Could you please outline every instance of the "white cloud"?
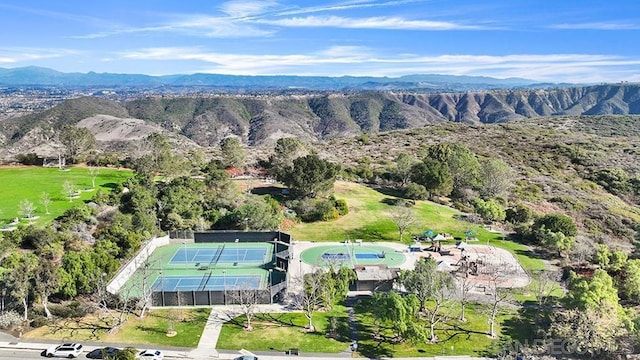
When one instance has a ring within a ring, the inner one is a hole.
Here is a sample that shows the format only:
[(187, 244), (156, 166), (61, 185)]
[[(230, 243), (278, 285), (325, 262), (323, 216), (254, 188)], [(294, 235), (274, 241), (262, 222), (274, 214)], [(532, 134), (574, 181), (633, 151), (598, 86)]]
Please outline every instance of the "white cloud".
[(335, 11), (380, 7), (389, 7), (413, 3), (423, 2), (426, 0), (399, 0), (383, 1), (381, 2), (373, 0), (357, 0), (353, 1), (348, 1), (330, 5), (306, 7), (290, 9), (282, 11), (277, 14), (279, 16), (296, 15), (313, 13)]
[(44, 59), (62, 58), (66, 56), (79, 54), (80, 52), (68, 49), (57, 49), (35, 48), (9, 47), (4, 48), (0, 48), (0, 63), (11, 64), (16, 63), (27, 62)]
[(570, 23), (556, 24), (548, 26), (548, 28), (556, 29), (571, 30), (635, 30), (640, 29), (640, 24), (629, 23), (625, 22), (591, 22), (587, 23)]
[(398, 76), (412, 74), (436, 73), (458, 75), (482, 75), (500, 78), (519, 77), (542, 81), (561, 82), (595, 82), (629, 80), (640, 77), (638, 69), (640, 58), (631, 58), (608, 55), (578, 54), (518, 54), (501, 56), (479, 55), (452, 55), (422, 56), (413, 54), (377, 55), (369, 48), (348, 46), (338, 46), (307, 54), (245, 54), (212, 52), (202, 48), (189, 47), (148, 48), (119, 54), (120, 57), (129, 60), (194, 60), (204, 62), (197, 72), (246, 75), (274, 75), (278, 74), (339, 76), (344, 75), (379, 76)]
[(275, 1), (244, 0), (243, 0), (234, 0), (223, 3), (219, 8), (222, 12), (228, 15), (235, 18), (240, 18), (263, 14), (267, 10), (277, 7), (278, 3)]
[(459, 24), (454, 22), (419, 20), (411, 20), (400, 17), (381, 17), (353, 18), (334, 16), (307, 16), (270, 20), (258, 20), (258, 22), (265, 24), (289, 27), (331, 27), (357, 29), (380, 29), (403, 30), (425, 30), (429, 31), (440, 30), (486, 30), (491, 29), (480, 26)]

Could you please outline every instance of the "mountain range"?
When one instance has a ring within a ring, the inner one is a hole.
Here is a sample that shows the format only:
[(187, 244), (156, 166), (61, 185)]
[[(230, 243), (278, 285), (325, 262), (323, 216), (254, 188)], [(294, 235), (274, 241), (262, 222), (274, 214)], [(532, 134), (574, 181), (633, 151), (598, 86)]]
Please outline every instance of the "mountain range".
[(517, 78), (500, 79), (479, 76), (427, 75), (410, 75), (398, 77), (367, 77), (345, 76), (337, 77), (315, 76), (246, 76), (199, 73), (186, 75), (175, 75), (155, 76), (135, 74), (95, 73), (65, 73), (42, 67), (23, 67), (19, 68), (0, 68), (0, 85), (9, 86), (74, 86), (144, 87), (148, 88), (171, 87), (197, 87), (223, 89), (227, 92), (245, 92), (275, 90), (281, 91), (290, 90), (340, 91), (347, 90), (408, 90), (435, 91), (464, 91), (486, 89), (505, 89), (517, 87), (546, 86), (532, 80)]
[(640, 114), (640, 85), (618, 84), (541, 90), (521, 90), (426, 94), (383, 92), (361, 92), (345, 94), (281, 95), (156, 96), (120, 102), (94, 97), (72, 99), (46, 111), (4, 121), (0, 133), (0, 144), (4, 149), (4, 156), (21, 152), (50, 152), (57, 132), (65, 125), (85, 127), (92, 131), (103, 149), (123, 149), (153, 132), (162, 132), (182, 148), (217, 146), (224, 137), (235, 135), (251, 146), (272, 145), (278, 138), (292, 136), (308, 142), (320, 141), (400, 129), (420, 128), (430, 124), (453, 122), (471, 124), (500, 123), (532, 118), (562, 115), (575, 115)]

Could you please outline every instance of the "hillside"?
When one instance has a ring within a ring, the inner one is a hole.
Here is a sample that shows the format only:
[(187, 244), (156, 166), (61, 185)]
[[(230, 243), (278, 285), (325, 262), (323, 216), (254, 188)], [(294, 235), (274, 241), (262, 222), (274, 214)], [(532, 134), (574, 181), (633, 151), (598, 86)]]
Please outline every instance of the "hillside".
[[(528, 118), (569, 115), (640, 114), (640, 85), (617, 84), (527, 91), (523, 90), (461, 93), (421, 94), (382, 92), (364, 92), (344, 94), (264, 96), (230, 95), (187, 97), (153, 97), (119, 103), (97, 98), (83, 98), (71, 100), (44, 112), (6, 121), (0, 133), (0, 145), (4, 145), (8, 153), (23, 152), (54, 139), (55, 131), (65, 124), (77, 125), (81, 120), (99, 115), (105, 115), (121, 119), (130, 126), (143, 128), (129, 130), (140, 135), (161, 129), (177, 138), (187, 139), (201, 146), (217, 146), (224, 137), (233, 134), (239, 136), (250, 146), (271, 145), (280, 137), (294, 136), (310, 142), (393, 130), (421, 128), (427, 125), (450, 122), (477, 124), (512, 122)], [(90, 126), (100, 140), (104, 137), (100, 126)], [(107, 149), (113, 145), (106, 141), (101, 144)], [(133, 123), (126, 119), (137, 119), (146, 121)], [(86, 122), (79, 126), (90, 127)]]
[(597, 241), (628, 247), (635, 239), (640, 241), (640, 197), (603, 186), (601, 174), (619, 176), (618, 181), (640, 175), (640, 117), (624, 115), (608, 116), (558, 116), (515, 121), (509, 123), (472, 125), (448, 123), (429, 125), (419, 129), (393, 131), (369, 136), (366, 140), (336, 139), (329, 142), (320, 142), (313, 144), (321, 155), (345, 166), (355, 166), (364, 158), (369, 157), (374, 169), (384, 169), (392, 166), (395, 158), (401, 153), (409, 153), (420, 159), (427, 145), (442, 143), (456, 143), (465, 145), (478, 155), (502, 159), (517, 171), (517, 177), (511, 195), (513, 201), (521, 201), (539, 213), (557, 212), (569, 214), (578, 222), (582, 236), (582, 243)]

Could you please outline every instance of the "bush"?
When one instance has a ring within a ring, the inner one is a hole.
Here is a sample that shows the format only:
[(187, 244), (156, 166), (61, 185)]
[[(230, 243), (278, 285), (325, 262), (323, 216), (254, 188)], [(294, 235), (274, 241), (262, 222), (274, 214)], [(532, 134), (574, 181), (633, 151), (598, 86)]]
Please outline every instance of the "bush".
[(343, 216), (348, 214), (349, 210), (348, 206), (345, 200), (341, 199), (338, 199), (334, 201), (334, 205), (336, 209), (338, 212), (339, 216)]
[(17, 161), (22, 164), (25, 165), (42, 165), (43, 163), (43, 159), (39, 157), (36, 153), (30, 153), (28, 154), (18, 154), (15, 156)]
[(51, 322), (46, 317), (42, 316), (37, 316), (39, 317), (35, 317), (31, 322), (30, 326), (34, 328), (37, 328), (48, 325)]
[(11, 329), (22, 324), (23, 319), (22, 318), (16, 311), (7, 311), (7, 312), (0, 314), (0, 328), (3, 329)]
[(77, 301), (73, 301), (65, 304), (49, 304), (49, 309), (51, 313), (55, 316), (65, 318), (79, 318), (84, 316), (96, 310), (91, 306), (86, 305), (81, 303)]
[(409, 183), (404, 190), (404, 197), (409, 199), (416, 200), (424, 200), (429, 197), (429, 193), (423, 185), (415, 183)]

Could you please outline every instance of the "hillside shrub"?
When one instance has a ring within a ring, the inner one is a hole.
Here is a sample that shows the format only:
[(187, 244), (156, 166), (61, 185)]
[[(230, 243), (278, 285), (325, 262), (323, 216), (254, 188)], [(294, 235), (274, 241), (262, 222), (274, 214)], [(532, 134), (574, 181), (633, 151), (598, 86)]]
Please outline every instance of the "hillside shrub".
[(18, 162), (24, 165), (42, 165), (43, 163), (43, 158), (41, 158), (35, 153), (30, 153), (26, 154), (17, 154), (15, 157)]
[(409, 199), (416, 200), (424, 200), (429, 197), (429, 193), (423, 185), (411, 182), (405, 187), (404, 192), (404, 197)]
[(15, 311), (7, 311), (5, 312), (0, 314), (0, 328), (3, 329), (11, 329), (22, 324), (22, 316)]
[(336, 209), (338, 212), (339, 216), (343, 216), (348, 214), (349, 212), (349, 210), (348, 205), (344, 199), (337, 199), (334, 201), (334, 205)]

